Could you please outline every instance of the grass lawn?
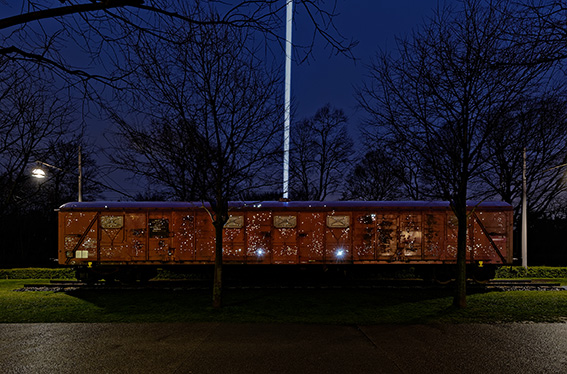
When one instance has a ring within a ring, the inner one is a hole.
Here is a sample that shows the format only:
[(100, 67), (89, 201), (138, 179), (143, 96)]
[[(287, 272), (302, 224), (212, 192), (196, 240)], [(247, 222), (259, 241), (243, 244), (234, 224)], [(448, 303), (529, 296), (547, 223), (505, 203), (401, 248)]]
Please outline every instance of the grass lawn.
[(567, 291), (533, 291), (481, 292), (468, 295), (468, 307), (462, 311), (451, 308), (452, 290), (428, 289), (353, 289), (305, 289), (225, 290), (225, 305), (220, 311), (210, 308), (212, 292), (205, 290), (161, 291), (146, 290), (114, 291), (93, 290), (89, 291), (54, 292), (50, 291), (18, 292), (13, 290), (22, 288), (24, 283), (42, 283), (46, 281), (14, 280), (0, 280), (0, 323), (53, 322), (258, 322), (344, 324), (475, 323), (520, 322), (567, 322)]

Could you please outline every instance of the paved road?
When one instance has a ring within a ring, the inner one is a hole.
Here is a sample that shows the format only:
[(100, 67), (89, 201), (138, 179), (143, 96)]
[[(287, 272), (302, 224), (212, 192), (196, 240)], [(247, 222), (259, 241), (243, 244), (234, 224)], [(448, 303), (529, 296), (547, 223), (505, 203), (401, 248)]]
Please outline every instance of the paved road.
[(0, 373), (278, 373), (476, 373), (567, 373), (567, 324), (510, 324), (482, 325), (338, 326), (316, 325), (195, 323), (191, 324), (0, 324)]

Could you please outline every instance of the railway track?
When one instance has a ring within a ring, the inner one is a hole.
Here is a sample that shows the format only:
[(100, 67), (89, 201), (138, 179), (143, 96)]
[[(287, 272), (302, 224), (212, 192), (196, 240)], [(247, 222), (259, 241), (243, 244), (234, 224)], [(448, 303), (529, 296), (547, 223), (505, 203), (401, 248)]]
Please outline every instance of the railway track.
[[(442, 289), (453, 288), (452, 283), (442, 285), (431, 283), (418, 279), (381, 279), (377, 280), (355, 280), (331, 282), (323, 282), (305, 281), (301, 282), (277, 281), (265, 282), (261, 284), (256, 282), (231, 280), (226, 281), (224, 287), (228, 289)], [(24, 284), (22, 291), (46, 291), (67, 292), (81, 290), (170, 290), (174, 291), (189, 290), (204, 290), (211, 289), (212, 285), (211, 280), (154, 280), (144, 283), (123, 284), (112, 282), (102, 282), (88, 283), (76, 281), (52, 281), (41, 284)], [(468, 289), (481, 290), (512, 291), (517, 290), (528, 290), (567, 291), (567, 286), (562, 286), (558, 283), (543, 281), (521, 280), (506, 280), (500, 279), (481, 284), (469, 282)]]

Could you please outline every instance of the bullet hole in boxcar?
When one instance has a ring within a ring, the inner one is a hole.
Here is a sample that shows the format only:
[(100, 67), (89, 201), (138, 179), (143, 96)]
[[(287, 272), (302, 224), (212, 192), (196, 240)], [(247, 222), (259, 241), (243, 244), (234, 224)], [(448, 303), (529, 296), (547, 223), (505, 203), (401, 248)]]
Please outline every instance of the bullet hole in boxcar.
[(134, 236), (139, 237), (145, 235), (145, 229), (141, 228), (139, 229), (131, 229), (131, 234)]
[(369, 225), (373, 223), (374, 221), (374, 217), (371, 215), (367, 215), (359, 217), (359, 221), (360, 223)]

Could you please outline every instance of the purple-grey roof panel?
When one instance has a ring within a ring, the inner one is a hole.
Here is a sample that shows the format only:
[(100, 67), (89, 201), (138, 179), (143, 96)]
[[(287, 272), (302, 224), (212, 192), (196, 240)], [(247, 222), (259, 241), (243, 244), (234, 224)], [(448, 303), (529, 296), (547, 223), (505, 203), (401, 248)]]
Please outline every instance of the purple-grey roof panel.
[[(246, 208), (251, 209), (255, 208), (260, 209), (306, 209), (310, 208), (323, 209), (366, 209), (379, 208), (408, 209), (449, 208), (450, 204), (446, 201), (322, 201), (291, 201), (287, 202), (273, 201), (254, 202), (252, 201), (236, 201), (228, 203), (231, 209)], [(64, 210), (81, 209), (192, 209), (204, 207), (210, 208), (210, 203), (193, 202), (156, 201), (142, 202), (92, 201), (94, 202), (70, 202), (63, 205), (59, 208)], [(468, 201), (469, 207), (476, 206), (483, 208), (511, 208), (510, 205), (504, 202), (480, 202)]]

